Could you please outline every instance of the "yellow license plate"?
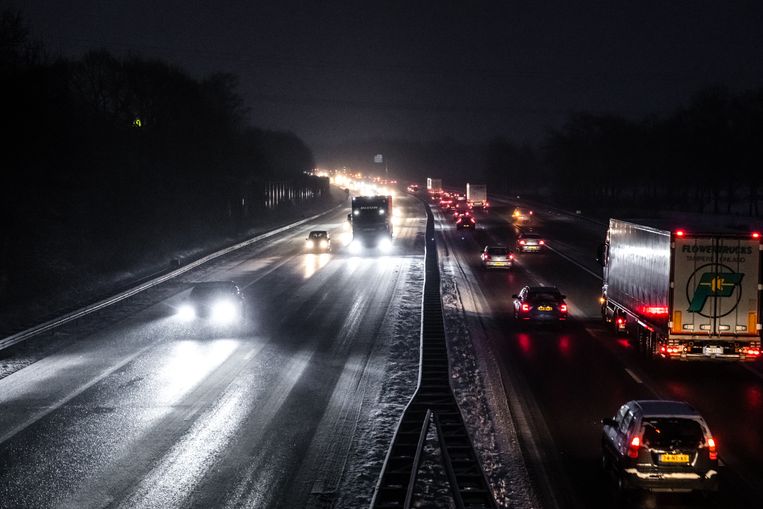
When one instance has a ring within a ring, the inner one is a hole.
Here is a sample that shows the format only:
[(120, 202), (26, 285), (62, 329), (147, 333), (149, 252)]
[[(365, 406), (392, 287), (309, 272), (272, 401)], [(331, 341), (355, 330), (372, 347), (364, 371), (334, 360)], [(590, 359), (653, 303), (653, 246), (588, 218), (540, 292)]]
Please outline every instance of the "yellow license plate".
[(550, 306), (540, 306), (539, 305), (538, 310), (543, 311), (551, 311), (553, 308)]
[(665, 463), (689, 463), (689, 455), (685, 454), (660, 454), (660, 462)]

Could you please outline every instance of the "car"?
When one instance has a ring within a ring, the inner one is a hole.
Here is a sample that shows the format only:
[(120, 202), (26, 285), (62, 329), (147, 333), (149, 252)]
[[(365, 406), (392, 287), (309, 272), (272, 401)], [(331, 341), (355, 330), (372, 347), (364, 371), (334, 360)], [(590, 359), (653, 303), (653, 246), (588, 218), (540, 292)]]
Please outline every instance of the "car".
[(453, 204), (453, 200), (451, 197), (447, 196), (443, 196), (440, 200), (439, 205), (441, 209), (445, 211), (449, 210), (452, 206)]
[(568, 316), (568, 306), (565, 301), (566, 296), (561, 293), (558, 288), (549, 286), (525, 286), (519, 293), (512, 295), (514, 302), (514, 318), (519, 320), (549, 322), (559, 322), (567, 320)]
[(420, 189), (420, 186), (417, 184), (411, 184), (407, 187), (407, 191), (410, 193), (418, 193)]
[(482, 267), (486, 269), (491, 268), (505, 268), (509, 269), (512, 267), (514, 258), (513, 254), (508, 248), (501, 246), (486, 246), (481, 253), (481, 259)]
[(512, 220), (517, 224), (528, 223), (533, 215), (533, 211), (528, 209), (518, 207), (513, 210), (512, 215)]
[(611, 478), (620, 494), (633, 490), (684, 492), (697, 491), (708, 493), (717, 492), (719, 487), (718, 468), (718, 448), (706, 422), (697, 410), (685, 401), (651, 400), (633, 400), (622, 405), (614, 417), (602, 419), (602, 467)]
[(457, 230), (464, 229), (464, 228), (469, 229), (474, 229), (476, 226), (476, 220), (473, 215), (464, 213), (464, 214), (459, 215), (455, 222)]
[(237, 284), (231, 281), (197, 282), (193, 287), (187, 299), (178, 307), (177, 314), (183, 319), (187, 321), (198, 319), (204, 319), (218, 325), (227, 325), (240, 322), (245, 318), (245, 298)]
[(305, 245), (306, 250), (313, 252), (327, 252), (331, 250), (331, 241), (329, 233), (324, 230), (316, 230), (310, 232), (306, 240)]
[(539, 234), (531, 232), (520, 232), (516, 239), (516, 250), (523, 253), (528, 252), (540, 252), (545, 246), (545, 240)]

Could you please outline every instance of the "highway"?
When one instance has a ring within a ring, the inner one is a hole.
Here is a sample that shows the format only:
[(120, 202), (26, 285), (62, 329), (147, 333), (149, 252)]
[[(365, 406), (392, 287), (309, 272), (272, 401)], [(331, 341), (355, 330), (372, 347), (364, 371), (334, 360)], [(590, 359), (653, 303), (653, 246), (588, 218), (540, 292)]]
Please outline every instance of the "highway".
[[(603, 508), (615, 506), (600, 466), (601, 418), (613, 416), (619, 405), (631, 399), (676, 399), (688, 401), (703, 413), (720, 445), (722, 491), (715, 501), (684, 494), (640, 495), (623, 502), (623, 507), (757, 507), (763, 490), (763, 440), (760, 433), (763, 420), (763, 378), (759, 361), (752, 365), (709, 362), (673, 362), (643, 359), (626, 337), (618, 337), (601, 323), (598, 300), (601, 286), (600, 271), (594, 260), (596, 247), (603, 239), (607, 227), (572, 216), (546, 210), (536, 210), (531, 228), (544, 236), (550, 249), (540, 253), (518, 254), (518, 262), (511, 271), (483, 271), (478, 254), (485, 245), (499, 243), (513, 247), (515, 229), (509, 217), (513, 208), (505, 202), (479, 218), (477, 231), (459, 231), (439, 212), (442, 264), (452, 273), (463, 297), (463, 319), (484, 365), (497, 365), (495, 370), (486, 369), (488, 390), (502, 395), (493, 402), (494, 413), (508, 412), (514, 417), (525, 461), (544, 508)], [(521, 326), (513, 318), (512, 297), (525, 285), (556, 285), (566, 294), (572, 318), (561, 328)]]
[[(2, 352), (3, 364), (18, 366), (0, 381), (0, 507), (312, 507), (368, 505), (397, 418), (416, 385), (425, 217), (423, 204), (406, 196), (397, 202), (395, 250), (391, 254), (350, 256), (342, 246), (347, 209), (336, 210), (323, 217), (226, 256), (54, 333), (37, 337)], [(220, 330), (197, 322), (180, 323), (174, 312), (196, 281), (235, 280), (244, 291), (249, 319), (243, 330)], [(327, 229), (332, 233), (334, 250), (328, 254), (305, 254), (304, 241), (310, 229)]]

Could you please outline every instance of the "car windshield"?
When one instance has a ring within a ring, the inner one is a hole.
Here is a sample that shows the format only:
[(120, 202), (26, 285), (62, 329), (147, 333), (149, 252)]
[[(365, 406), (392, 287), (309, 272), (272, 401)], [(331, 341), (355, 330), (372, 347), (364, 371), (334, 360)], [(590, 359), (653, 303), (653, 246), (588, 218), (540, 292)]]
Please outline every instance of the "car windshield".
[(234, 290), (233, 285), (204, 285), (194, 287), (190, 295), (192, 299), (203, 301), (221, 297), (231, 296), (235, 293)]
[(325, 238), (327, 237), (327, 233), (325, 232), (311, 232), (308, 236), (312, 239), (318, 239)]
[(487, 253), (493, 256), (503, 256), (507, 255), (508, 252), (506, 248), (494, 247), (492, 247), (487, 249)]
[(657, 448), (682, 447), (695, 447), (702, 443), (704, 439), (702, 429), (700, 425), (696, 420), (681, 418), (662, 418), (649, 418), (645, 419), (643, 424), (644, 428), (643, 441), (646, 446)]

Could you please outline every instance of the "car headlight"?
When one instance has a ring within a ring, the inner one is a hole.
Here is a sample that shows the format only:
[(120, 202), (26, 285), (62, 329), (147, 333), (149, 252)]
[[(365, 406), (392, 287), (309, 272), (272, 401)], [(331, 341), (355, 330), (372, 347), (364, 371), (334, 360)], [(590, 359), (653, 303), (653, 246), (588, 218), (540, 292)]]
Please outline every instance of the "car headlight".
[(357, 254), (361, 252), (362, 250), (362, 243), (358, 240), (354, 240), (349, 244), (349, 249), (352, 254)]
[(323, 249), (327, 248), (328, 244), (326, 240), (321, 240), (319, 244), (320, 248)]
[(184, 304), (177, 308), (176, 315), (182, 320), (186, 321), (194, 319), (196, 317), (196, 313), (195, 309), (192, 305), (188, 304)]
[(391, 239), (387, 238), (381, 238), (378, 244), (379, 249), (383, 252), (389, 252), (392, 248), (392, 243)]
[(228, 323), (236, 319), (238, 314), (236, 305), (230, 301), (221, 301), (214, 304), (211, 311), (211, 318), (214, 322), (221, 323)]
[(306, 248), (311, 249), (314, 247), (314, 241), (312, 240), (307, 240), (306, 243)]

